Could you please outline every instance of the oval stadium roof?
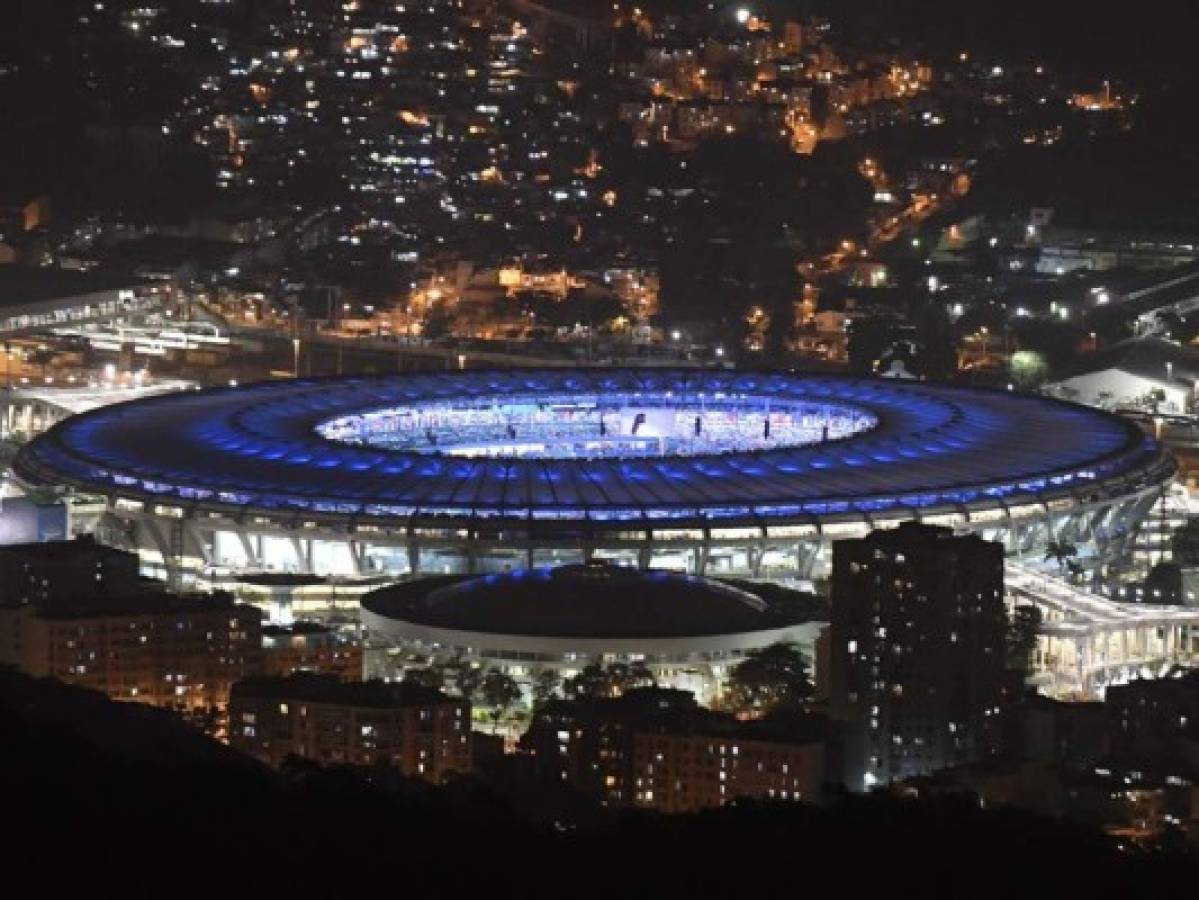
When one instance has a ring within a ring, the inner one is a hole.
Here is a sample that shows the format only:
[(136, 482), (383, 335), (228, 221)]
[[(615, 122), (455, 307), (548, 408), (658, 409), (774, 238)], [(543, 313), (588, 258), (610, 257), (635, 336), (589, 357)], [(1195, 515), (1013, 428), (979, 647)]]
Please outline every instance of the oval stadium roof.
[[(1153, 440), (1122, 419), (1094, 409), (1020, 394), (874, 379), (701, 370), (586, 369), (427, 374), (284, 381), (152, 398), (111, 406), (69, 418), (24, 447), (15, 462), (18, 475), (35, 483), (72, 485), (87, 492), (240, 512), (392, 520), (412, 519), (669, 520), (793, 519), (1013, 502), (1062, 494), (1117, 494), (1170, 477), (1173, 464)], [(676, 403), (710, 397), (752, 405), (775, 399), (830, 402), (867, 411), (879, 420), (876, 427), (837, 441), (706, 455), (584, 459), (476, 458), (338, 443), (315, 432), (330, 417), (431, 401), (548, 400), (589, 394), (641, 403), (670, 395)]]

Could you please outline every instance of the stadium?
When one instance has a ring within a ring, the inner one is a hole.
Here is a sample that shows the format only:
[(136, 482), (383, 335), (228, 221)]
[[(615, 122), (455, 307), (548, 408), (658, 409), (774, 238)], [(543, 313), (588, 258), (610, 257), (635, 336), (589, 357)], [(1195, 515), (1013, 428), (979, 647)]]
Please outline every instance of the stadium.
[(106, 500), (100, 538), (141, 552), (146, 570), (179, 579), (260, 571), (344, 577), (415, 574), (482, 574), (596, 561), (706, 575), (788, 579), (815, 577), (828, 571), (830, 541), (913, 519), (970, 530), (1003, 542), (1013, 554), (1040, 552), (1050, 538), (1071, 540), (1086, 558), (1117, 558), (1176, 468), (1168, 454), (1134, 425), (1104, 412), (1040, 397), (891, 380), (717, 370), (571, 369), (395, 375), (283, 381), (149, 398), (72, 416), (23, 447), (14, 465), (20, 479)]

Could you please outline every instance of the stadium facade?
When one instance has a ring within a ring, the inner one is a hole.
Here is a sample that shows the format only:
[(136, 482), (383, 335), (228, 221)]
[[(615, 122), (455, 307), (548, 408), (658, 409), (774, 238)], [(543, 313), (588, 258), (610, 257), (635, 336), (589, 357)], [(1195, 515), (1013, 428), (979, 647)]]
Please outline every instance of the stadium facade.
[(830, 541), (913, 519), (971, 531), (1005, 543), (1012, 553), (1037, 552), (1052, 538), (1072, 541), (1084, 556), (1119, 557), (1176, 468), (1168, 453), (1135, 426), (1107, 413), (1041, 397), (876, 379), (704, 370), (574, 369), (401, 375), (284, 381), (138, 400), (72, 416), (25, 446), (14, 464), (20, 479), (106, 499), (101, 538), (140, 551), (146, 566), (184, 580), (199, 574), (275, 571), (354, 577), (382, 574), (476, 574), (604, 560), (637, 567), (755, 578), (807, 578), (827, 572)]

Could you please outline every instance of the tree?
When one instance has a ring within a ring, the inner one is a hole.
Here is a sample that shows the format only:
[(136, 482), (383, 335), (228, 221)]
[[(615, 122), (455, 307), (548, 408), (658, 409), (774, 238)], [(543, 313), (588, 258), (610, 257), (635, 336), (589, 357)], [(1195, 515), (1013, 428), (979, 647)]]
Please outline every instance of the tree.
[(1149, 407), (1154, 415), (1158, 413), (1161, 404), (1165, 402), (1167, 396), (1164, 390), (1160, 388), (1154, 388), (1147, 393), (1142, 400), (1142, 405)]
[(491, 714), (493, 722), (493, 731), (497, 729), (500, 720), (508, 709), (520, 699), (521, 693), (519, 686), (509, 673), (499, 669), (491, 668), (483, 675), (480, 686), (480, 690), (485, 703), (491, 708)]
[(631, 664), (620, 662), (613, 663), (605, 668), (598, 663), (593, 662), (586, 665), (575, 677), (568, 679), (564, 685), (564, 694), (571, 698), (592, 698), (619, 697), (630, 690), (640, 687), (654, 686), (657, 682), (650, 670), (643, 662), (635, 662)]
[(790, 348), (795, 329), (795, 316), (794, 305), (790, 296), (775, 297), (769, 308), (769, 321), (766, 332), (766, 350), (772, 360), (784, 359)]
[(549, 668), (543, 668), (536, 671), (533, 675), (531, 686), (532, 705), (535, 710), (539, 709), (557, 697), (561, 686), (561, 676), (556, 670)]
[(454, 321), (453, 316), (439, 303), (431, 309), (424, 320), (421, 335), (428, 340), (436, 340), (451, 334)]
[(1024, 317), (1011, 320), (1011, 327), (1018, 346), (1023, 350), (1035, 351), (1043, 358), (1051, 371), (1056, 372), (1067, 370), (1077, 362), (1080, 338), (1084, 334), (1076, 324), (1033, 317)]
[(874, 366), (894, 340), (892, 323), (879, 320), (864, 319), (853, 322), (849, 332), (847, 351), (850, 370), (853, 374), (867, 375), (874, 373)]
[(942, 305), (927, 301), (912, 312), (912, 318), (919, 336), (919, 347), (915, 361), (915, 371), (926, 379), (936, 381), (951, 380), (957, 374), (957, 344), (952, 327)]
[(1165, 337), (1179, 342), (1185, 345), (1189, 343), (1195, 338), (1198, 330), (1199, 320), (1195, 316), (1184, 317), (1172, 312), (1165, 312), (1157, 316), (1157, 322)]
[(1012, 354), (1009, 363), (1009, 376), (1015, 386), (1022, 390), (1032, 390), (1043, 384), (1048, 377), (1049, 367), (1042, 354), (1036, 351), (1026, 350), (1021, 350)]
[(731, 670), (725, 691), (725, 703), (740, 714), (761, 715), (786, 707), (800, 705), (812, 695), (813, 688), (809, 675), (808, 662), (795, 642), (781, 642), (753, 651)]
[(1076, 556), (1078, 551), (1076, 545), (1065, 539), (1052, 539), (1046, 545), (1044, 561), (1055, 560), (1063, 571), (1067, 568), (1069, 562)]
[(1021, 605), (1014, 608), (1008, 622), (1006, 637), (1007, 661), (1008, 668), (1017, 671), (1027, 676), (1031, 670), (1032, 655), (1043, 618), (1038, 607), (1031, 605)]
[(649, 667), (642, 661), (637, 661), (630, 664), (615, 664), (609, 668), (610, 673), (614, 668), (620, 676), (621, 693), (640, 687), (653, 687), (657, 685), (656, 679)]
[(451, 663), (449, 667), (453, 673), (453, 679), (455, 688), (461, 697), (469, 702), (473, 702), (480, 689), (484, 674), (482, 670), (471, 662), (460, 658)]
[(446, 678), (446, 673), (444, 668), (435, 662), (430, 662), (429, 666), (418, 668), (410, 668), (405, 671), (403, 677), (404, 682), (439, 690), (444, 689)]
[(603, 668), (599, 663), (591, 662), (586, 665), (574, 676), (566, 680), (563, 687), (564, 694), (569, 698), (594, 698), (612, 696), (608, 691), (609, 682)]

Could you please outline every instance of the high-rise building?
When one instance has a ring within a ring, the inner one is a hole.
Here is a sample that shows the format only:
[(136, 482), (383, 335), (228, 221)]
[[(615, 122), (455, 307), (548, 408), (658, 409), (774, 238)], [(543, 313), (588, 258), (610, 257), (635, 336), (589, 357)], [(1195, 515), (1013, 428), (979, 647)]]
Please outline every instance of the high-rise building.
[(395, 767), (403, 774), (440, 783), (453, 773), (466, 774), (472, 769), (470, 703), (430, 688), (409, 683), (343, 682), (334, 676), (303, 673), (284, 678), (262, 677), (247, 679), (234, 686), (230, 704), (230, 744), (272, 766), (279, 766), (291, 755), (323, 764), (366, 765), (386, 764)]
[(1003, 749), (1008, 708), (1018, 695), (1019, 679), (1006, 667), (1003, 546), (972, 535), (955, 535), (950, 529), (907, 522), (896, 529), (875, 531), (861, 539), (839, 541), (834, 545), (831, 635), (831, 712), (845, 727), (844, 782), (852, 789), (861, 789), (992, 757)]
[(570, 784), (612, 806), (632, 806), (673, 813), (716, 807), (739, 798), (798, 801), (818, 799), (825, 779), (825, 718), (789, 713), (754, 721), (739, 721), (733, 716), (699, 707), (690, 692), (659, 688), (641, 688), (618, 697), (555, 701), (539, 711), (521, 743), (535, 758), (541, 777)]

